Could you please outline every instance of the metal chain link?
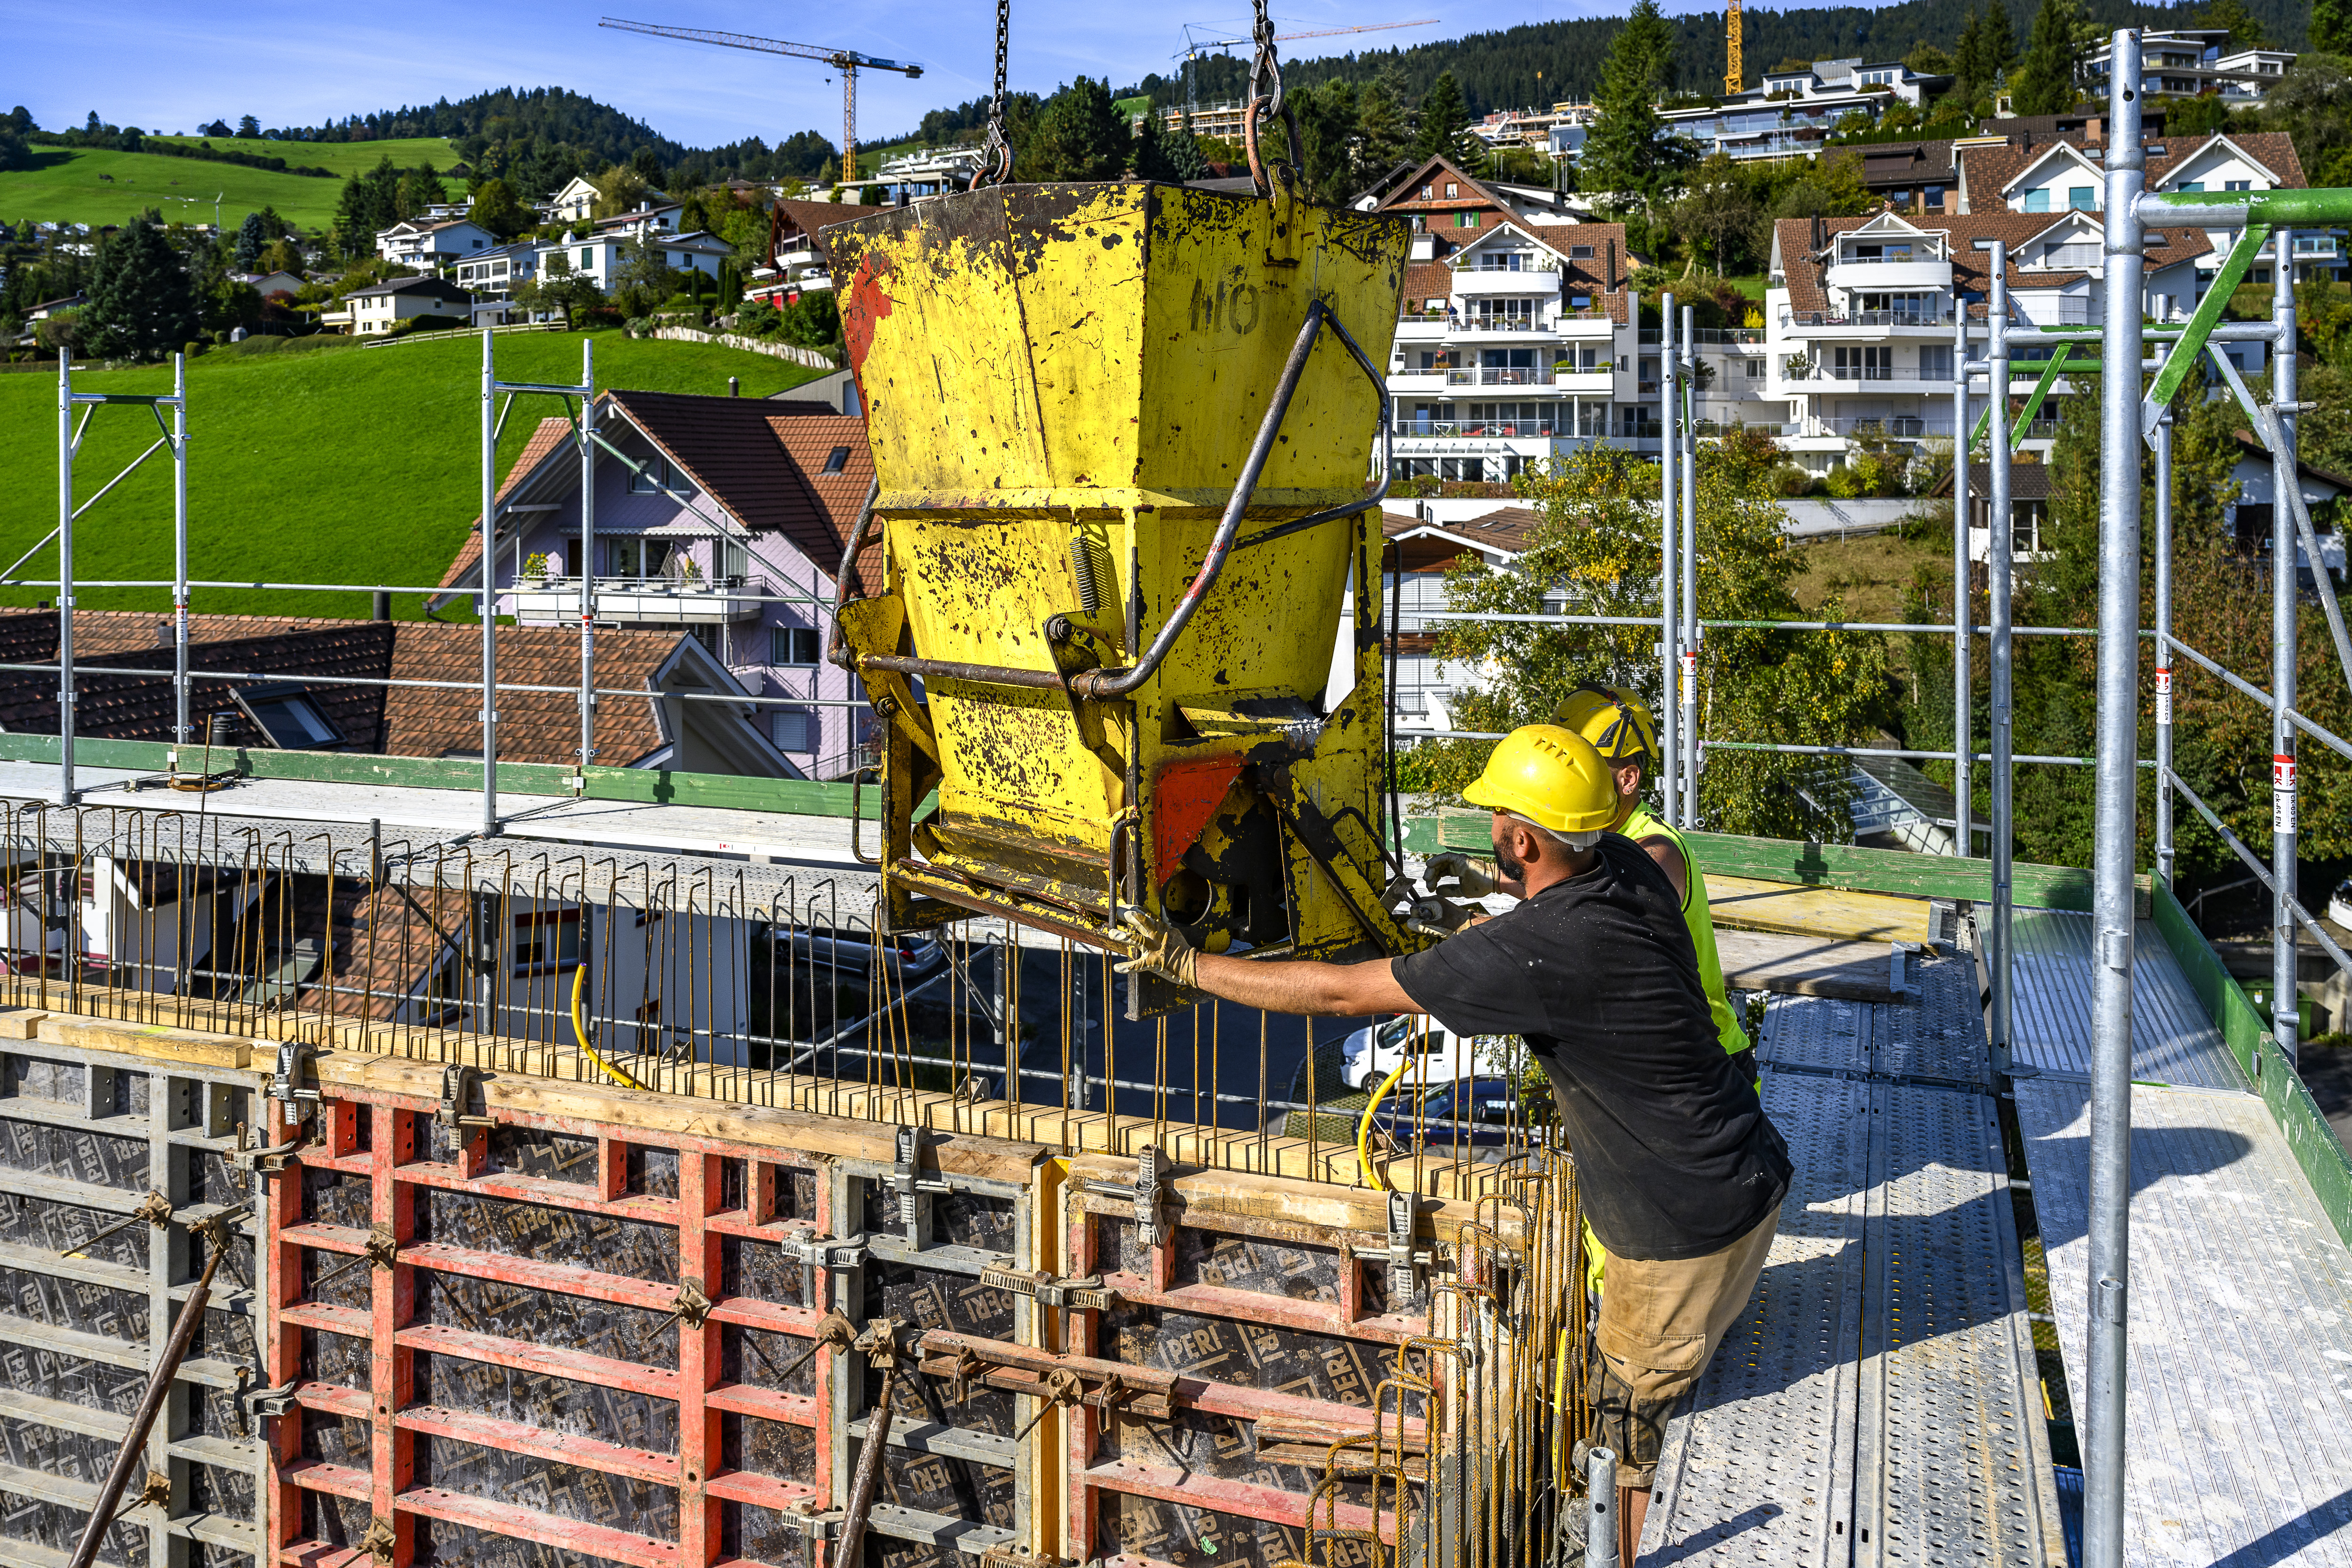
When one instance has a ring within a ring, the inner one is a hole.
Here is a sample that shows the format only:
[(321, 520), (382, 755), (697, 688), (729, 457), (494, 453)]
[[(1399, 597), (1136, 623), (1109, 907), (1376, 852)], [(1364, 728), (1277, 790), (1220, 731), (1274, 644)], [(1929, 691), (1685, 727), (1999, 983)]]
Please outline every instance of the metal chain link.
[[(1244, 151), (1254, 181), (1261, 194), (1271, 194), (1276, 167), (1281, 167), (1286, 183), (1295, 184), (1299, 168), (1303, 165), (1303, 151), (1295, 117), (1288, 113), (1267, 0), (1255, 0), (1253, 36), (1255, 48), (1249, 77), (1249, 100), (1244, 121)], [(1261, 123), (1278, 117), (1286, 126), (1289, 158), (1287, 164), (1270, 167), (1258, 150)]]
[(1010, 0), (998, 0), (994, 84), (994, 93), (984, 143), (983, 164), (973, 184), (1001, 184), (1010, 180), (1013, 154), (1003, 131), (1006, 108), (1009, 41)]

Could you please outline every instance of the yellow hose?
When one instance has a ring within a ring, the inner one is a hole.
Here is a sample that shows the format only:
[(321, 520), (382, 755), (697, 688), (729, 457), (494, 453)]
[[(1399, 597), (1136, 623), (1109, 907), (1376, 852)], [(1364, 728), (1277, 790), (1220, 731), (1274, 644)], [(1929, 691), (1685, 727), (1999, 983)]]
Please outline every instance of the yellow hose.
[(1360, 1169), (1375, 1191), (1387, 1191), (1387, 1185), (1372, 1166), (1368, 1147), (1374, 1117), (1381, 1103), (1400, 1079), (1413, 1058), (1411, 1052), (1402, 1054), (1398, 1064), (1374, 1091), (1360, 1122), (1357, 1142)]
[(580, 1049), (597, 1067), (627, 1088), (651, 1092), (649, 1087), (624, 1070), (608, 1062), (589, 1045), (584, 1027), (582, 1007), (587, 969), (584, 963), (576, 968), (571, 1001), (571, 1020)]

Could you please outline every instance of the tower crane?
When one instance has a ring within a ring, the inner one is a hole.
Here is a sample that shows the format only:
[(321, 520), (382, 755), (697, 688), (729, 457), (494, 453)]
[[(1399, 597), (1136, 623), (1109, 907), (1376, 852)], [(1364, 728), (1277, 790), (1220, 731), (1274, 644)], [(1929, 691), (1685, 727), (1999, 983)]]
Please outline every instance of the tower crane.
[(911, 79), (921, 77), (924, 68), (919, 63), (889, 60), (846, 49), (801, 44), (721, 31), (680, 27), (606, 17), (600, 20), (599, 26), (819, 61), (840, 71), (844, 86), (844, 134), (841, 172), (844, 184), (856, 179), (855, 81), (858, 68), (895, 71)]
[(1727, 70), (1725, 79), (1726, 95), (1737, 95), (1742, 90), (1744, 76), (1742, 55), (1742, 40), (1743, 24), (1741, 0), (1727, 0)]

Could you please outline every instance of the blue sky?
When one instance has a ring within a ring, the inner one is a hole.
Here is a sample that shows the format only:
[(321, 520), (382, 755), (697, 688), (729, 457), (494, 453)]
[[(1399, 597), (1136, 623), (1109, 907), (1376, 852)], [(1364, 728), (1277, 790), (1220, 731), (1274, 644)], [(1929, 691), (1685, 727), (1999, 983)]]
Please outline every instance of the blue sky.
[[(505, 86), (563, 86), (612, 104), (688, 145), (719, 144), (755, 133), (771, 142), (805, 128), (839, 139), (840, 84), (823, 65), (599, 29), (600, 15), (791, 38), (924, 64), (920, 80), (868, 71), (858, 81), (861, 138), (911, 132), (925, 110), (987, 93), (992, 70), (994, 6), (986, 0), (867, 0), (822, 15), (687, 0), (526, 0), (520, 4), (413, 0), (395, 5), (247, 5), (222, 11), (159, 0), (102, 0), (92, 8), (0, 0), (0, 30), (22, 70), (0, 92), (50, 130), (79, 123), (94, 109), (106, 121), (171, 132), (250, 112), (267, 125), (300, 124)], [(1202, 0), (1202, 11), (1014, 0), (1011, 79), (1014, 89), (1046, 90), (1081, 72), (1126, 83), (1167, 66), (1186, 22), (1247, 32), (1248, 16), (1230, 0)], [(1428, 0), (1279, 0), (1281, 31), (1377, 20), (1440, 17), (1440, 26), (1367, 36), (1366, 44), (1431, 40), (1525, 22), (1622, 11), (1591, 0), (1511, 0), (1466, 11)], [(1337, 40), (1308, 40), (1286, 48), (1325, 54)]]

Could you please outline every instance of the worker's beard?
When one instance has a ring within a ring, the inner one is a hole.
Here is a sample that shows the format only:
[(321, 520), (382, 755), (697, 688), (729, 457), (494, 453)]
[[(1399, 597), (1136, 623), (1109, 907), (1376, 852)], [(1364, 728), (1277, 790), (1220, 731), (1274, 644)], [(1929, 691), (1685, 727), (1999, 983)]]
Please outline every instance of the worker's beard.
[(1503, 840), (1498, 837), (1492, 841), (1495, 860), (1501, 879), (1524, 884), (1526, 866), (1511, 855)]

